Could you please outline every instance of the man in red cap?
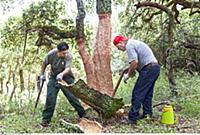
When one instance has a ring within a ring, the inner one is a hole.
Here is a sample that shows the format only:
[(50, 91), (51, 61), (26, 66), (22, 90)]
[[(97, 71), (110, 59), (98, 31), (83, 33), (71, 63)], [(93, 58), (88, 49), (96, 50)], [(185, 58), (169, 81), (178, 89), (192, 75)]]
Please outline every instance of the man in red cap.
[[(152, 105), (153, 91), (155, 83), (160, 73), (160, 67), (157, 60), (149, 46), (143, 42), (136, 40), (127, 38), (120, 35), (114, 38), (113, 43), (118, 49), (122, 51), (126, 51), (128, 56), (128, 61), (130, 65), (128, 71), (124, 76), (124, 81), (126, 82), (129, 78), (133, 74), (135, 70), (137, 70), (139, 74), (139, 76), (132, 92), (131, 109), (128, 116), (128, 123), (132, 124), (136, 124), (136, 121), (140, 119), (148, 117), (152, 117)], [(142, 104), (143, 108), (143, 113), (140, 117), (139, 112), (139, 111), (141, 107)]]

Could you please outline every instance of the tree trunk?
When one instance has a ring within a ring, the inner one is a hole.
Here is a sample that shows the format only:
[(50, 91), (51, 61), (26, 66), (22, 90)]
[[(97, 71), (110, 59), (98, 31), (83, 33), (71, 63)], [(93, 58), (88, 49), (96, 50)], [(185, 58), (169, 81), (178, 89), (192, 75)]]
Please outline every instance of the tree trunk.
[(23, 48), (22, 57), (21, 64), (25, 63), (24, 62), (25, 54), (26, 49), (27, 39), (28, 35), (27, 30), (25, 30), (24, 39), (24, 43)]
[(3, 94), (3, 90), (4, 92), (3, 87), (3, 78), (0, 78), (0, 94)]
[(85, 42), (84, 27), (84, 23), (85, 13), (84, 6), (82, 0), (76, 0), (77, 4), (78, 13), (76, 19), (76, 32), (77, 30), (76, 41), (78, 46), (78, 50), (81, 57), (84, 65), (84, 69), (86, 73), (86, 78), (88, 86), (92, 88), (97, 88), (95, 87), (96, 81), (96, 80), (94, 76), (94, 67), (93, 67), (94, 65), (90, 56), (87, 49), (86, 50), (85, 44), (86, 40)]
[(22, 69), (19, 70), (20, 80), (20, 86), (21, 92), (25, 90), (24, 80), (23, 71)]
[(14, 72), (12, 78), (13, 76), (13, 91), (12, 89), (11, 95), (9, 101), (12, 101), (13, 97), (14, 96), (17, 85), (16, 78), (15, 79), (16, 74)]
[[(3, 92), (3, 76), (1, 76), (0, 79), (0, 94), (4, 93)], [(2, 58), (0, 61), (0, 70), (1, 72), (2, 64)]]
[(12, 70), (11, 69), (11, 65), (9, 65), (9, 70), (8, 81), (7, 79), (6, 83), (7, 95), (9, 92), (9, 86), (8, 86), (10, 82)]
[(173, 61), (172, 56), (173, 58), (173, 37), (174, 21), (174, 17), (172, 13), (170, 14), (169, 12), (168, 17), (169, 15), (168, 31), (168, 41), (169, 47), (167, 48), (169, 48), (167, 52), (166, 65), (168, 78), (169, 82), (169, 86), (172, 96), (177, 96), (178, 93), (176, 91), (176, 84), (174, 76)]
[(18, 68), (19, 64), (19, 58), (17, 58), (16, 63), (16, 65), (12, 74), (13, 84), (13, 89), (11, 93), (11, 95), (9, 101), (12, 101), (13, 97), (15, 93), (15, 91), (17, 87), (16, 76), (16, 72)]
[(111, 117), (115, 115), (116, 111), (121, 108), (124, 104), (122, 100), (122, 99), (113, 98), (105, 94), (103, 94), (93, 89), (88, 87), (83, 80), (78, 80), (74, 85), (70, 86), (69, 86), (64, 82), (61, 83), (61, 87), (64, 89), (69, 89), (75, 96), (79, 98), (84, 102), (89, 105), (95, 110), (102, 116), (102, 118), (106, 119)]
[(111, 37), (111, 25), (110, 21), (111, 11), (111, 0), (107, 0), (101, 1), (102, 0), (97, 0), (97, 11), (99, 18), (99, 22), (98, 29), (96, 37), (96, 42), (94, 50), (93, 57), (90, 56), (85, 46), (85, 42), (84, 27), (84, 21), (85, 15), (84, 6), (82, 0), (76, 0), (77, 2), (78, 14), (76, 20), (76, 26), (77, 34), (76, 39), (78, 46), (79, 54), (80, 54), (83, 61), (84, 67), (86, 73), (87, 81), (88, 86), (97, 90), (101, 91), (101, 92), (111, 96), (113, 92), (112, 75), (110, 63), (111, 63), (111, 43), (110, 45)]
[(111, 14), (109, 13), (107, 14), (98, 14), (99, 18), (99, 22), (98, 29), (96, 37), (96, 43), (94, 49), (93, 61), (94, 63), (95, 76), (92, 78), (96, 78), (97, 82), (96, 84), (96, 88), (97, 90), (101, 90), (102, 93), (106, 93), (108, 95), (112, 95), (113, 91), (112, 75), (111, 66), (111, 42), (110, 44), (111, 38), (111, 25), (110, 20)]
[(90, 57), (88, 52), (85, 47), (85, 39), (83, 38), (79, 38), (78, 40), (77, 38), (78, 50), (80, 55), (82, 59), (84, 65), (84, 69), (86, 74), (86, 78), (88, 86), (92, 87), (90, 88), (95, 88), (96, 90), (96, 78), (94, 72), (94, 65), (92, 60), (91, 57)]

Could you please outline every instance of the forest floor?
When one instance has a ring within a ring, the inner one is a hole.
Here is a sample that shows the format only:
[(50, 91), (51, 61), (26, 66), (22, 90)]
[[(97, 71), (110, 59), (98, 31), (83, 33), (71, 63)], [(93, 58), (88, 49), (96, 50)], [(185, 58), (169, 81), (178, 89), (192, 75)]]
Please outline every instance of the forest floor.
[[(155, 107), (153, 111), (154, 115), (153, 119), (145, 119), (138, 121), (137, 125), (133, 125), (123, 124), (124, 117), (127, 117), (128, 109), (124, 115), (117, 115), (105, 122), (100, 121), (96, 112), (91, 109), (90, 108), (87, 112), (90, 119), (95, 119), (102, 124), (104, 133), (200, 133), (200, 84), (200, 76), (196, 74), (192, 76), (183, 72), (176, 73), (176, 77), (178, 96), (176, 97), (170, 97), (170, 92), (168, 88), (168, 82), (164, 70), (162, 70), (161, 74), (156, 83), (153, 102), (155, 104), (170, 99), (172, 105), (174, 109), (176, 124), (168, 126), (161, 124), (162, 106)], [(32, 114), (35, 100), (36, 96), (31, 96), (30, 98), (26, 99), (19, 98), (20, 95), (15, 98), (12, 102), (8, 102), (9, 97), (6, 95), (0, 95), (0, 133), (73, 133), (77, 132), (77, 131), (60, 123), (60, 119), (63, 119), (68, 122), (75, 124), (79, 122), (78, 116), (76, 112), (65, 98), (61, 91), (57, 100), (57, 103), (53, 118), (52, 119), (51, 126), (47, 128), (42, 128), (39, 124), (41, 121), (44, 104), (43, 102), (39, 104), (35, 115)], [(135, 77), (126, 84), (122, 82), (116, 94), (116, 97), (123, 98), (124, 104), (130, 104), (131, 98), (131, 94), (132, 88), (137, 77)], [(118, 76), (113, 77), (116, 79), (117, 80)]]

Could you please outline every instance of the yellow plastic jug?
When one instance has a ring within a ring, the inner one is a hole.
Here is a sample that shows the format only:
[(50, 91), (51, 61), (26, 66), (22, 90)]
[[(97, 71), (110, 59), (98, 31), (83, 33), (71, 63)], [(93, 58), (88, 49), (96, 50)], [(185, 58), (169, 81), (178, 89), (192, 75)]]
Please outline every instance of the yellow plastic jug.
[(168, 125), (176, 123), (174, 121), (174, 116), (173, 107), (170, 105), (165, 105), (163, 108), (162, 112), (162, 116), (161, 123), (164, 124), (168, 124)]

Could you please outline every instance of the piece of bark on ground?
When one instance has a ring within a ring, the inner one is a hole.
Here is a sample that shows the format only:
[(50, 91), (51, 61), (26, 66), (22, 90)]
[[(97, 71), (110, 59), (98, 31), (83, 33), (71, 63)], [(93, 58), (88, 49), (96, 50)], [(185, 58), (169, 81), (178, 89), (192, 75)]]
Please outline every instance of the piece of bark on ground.
[(60, 119), (61, 124), (67, 126), (69, 128), (73, 129), (77, 132), (82, 133), (101, 133), (103, 129), (103, 126), (99, 123), (96, 121), (89, 120), (85, 118), (81, 118), (79, 123), (77, 124), (73, 124), (68, 122), (63, 119)]

